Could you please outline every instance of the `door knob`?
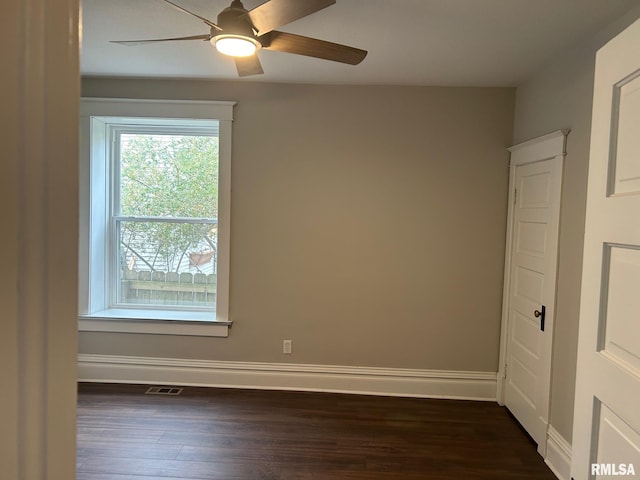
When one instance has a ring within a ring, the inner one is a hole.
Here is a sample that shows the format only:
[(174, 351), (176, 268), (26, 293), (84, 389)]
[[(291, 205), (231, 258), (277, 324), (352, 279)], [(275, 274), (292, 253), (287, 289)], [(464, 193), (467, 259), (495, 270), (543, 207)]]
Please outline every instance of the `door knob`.
[(534, 316), (537, 318), (540, 318), (540, 327), (541, 331), (544, 331), (545, 327), (545, 320), (546, 308), (543, 304), (540, 311), (536, 309), (534, 312)]

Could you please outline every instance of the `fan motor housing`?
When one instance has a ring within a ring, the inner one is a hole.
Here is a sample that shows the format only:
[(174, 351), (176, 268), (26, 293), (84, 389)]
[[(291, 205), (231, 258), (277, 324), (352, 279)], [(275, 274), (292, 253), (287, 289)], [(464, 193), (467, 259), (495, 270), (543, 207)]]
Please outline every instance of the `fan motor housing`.
[(217, 23), (222, 29), (225, 34), (236, 34), (245, 36), (255, 38), (255, 33), (248, 16), (246, 15), (248, 11), (244, 7), (240, 0), (234, 0), (231, 5), (223, 10), (217, 17)]

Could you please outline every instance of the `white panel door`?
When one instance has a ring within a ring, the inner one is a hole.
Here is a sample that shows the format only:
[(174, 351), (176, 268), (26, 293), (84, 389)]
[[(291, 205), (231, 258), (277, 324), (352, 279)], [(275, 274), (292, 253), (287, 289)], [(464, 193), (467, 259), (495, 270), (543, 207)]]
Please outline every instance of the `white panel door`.
[(597, 55), (594, 95), (580, 317), (572, 460), (572, 475), (575, 480), (617, 478), (631, 467), (636, 473), (629, 478), (640, 478), (640, 19), (600, 50)]
[(544, 453), (547, 429), (551, 355), (551, 340), (555, 300), (558, 231), (562, 162), (561, 158), (554, 158), (516, 167), (514, 178), (515, 188), (515, 202), (512, 209), (510, 275), (507, 313), (506, 372), (504, 387), (504, 403), (539, 445), (539, 452)]

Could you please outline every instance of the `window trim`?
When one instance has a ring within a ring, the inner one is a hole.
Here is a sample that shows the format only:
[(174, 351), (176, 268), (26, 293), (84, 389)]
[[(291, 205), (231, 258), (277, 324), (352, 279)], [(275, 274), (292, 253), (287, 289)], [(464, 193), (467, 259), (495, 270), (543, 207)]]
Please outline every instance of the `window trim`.
[[(231, 324), (229, 313), (230, 209), (231, 179), (231, 130), (234, 102), (186, 101), (91, 98), (82, 98), (80, 106), (81, 141), (80, 146), (80, 170), (79, 331), (94, 331), (209, 336), (228, 336), (228, 328)], [(194, 124), (217, 121), (219, 141), (218, 208), (218, 242), (217, 289), (215, 319), (205, 317), (210, 313), (171, 309), (110, 309), (104, 291), (108, 288), (107, 253), (109, 238), (106, 232), (109, 224), (109, 205), (104, 201), (95, 201), (99, 198), (106, 199), (110, 180), (108, 152), (108, 125), (140, 117), (140, 125), (170, 125), (172, 120), (193, 120)]]

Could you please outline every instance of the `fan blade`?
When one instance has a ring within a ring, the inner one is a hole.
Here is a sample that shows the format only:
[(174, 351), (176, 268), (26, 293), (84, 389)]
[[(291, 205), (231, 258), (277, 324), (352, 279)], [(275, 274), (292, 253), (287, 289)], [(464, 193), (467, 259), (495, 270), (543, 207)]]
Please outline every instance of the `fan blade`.
[(258, 58), (256, 54), (246, 57), (234, 57), (235, 62), (238, 74), (241, 77), (263, 74), (264, 72)]
[(183, 12), (193, 16), (201, 20), (206, 24), (211, 27), (219, 31), (222, 31), (222, 28), (221, 28), (217, 25), (211, 21), (184, 8), (174, 3), (169, 0), (163, 0), (167, 3), (171, 5), (177, 9)]
[(270, 0), (255, 8), (245, 14), (257, 30), (259, 35), (263, 35), (273, 30), (291, 22), (316, 12), (337, 2), (334, 0)]
[[(367, 56), (367, 51), (343, 45), (312, 38), (278, 31), (273, 31), (264, 36), (265, 41), (263, 44), (266, 49), (319, 58), (352, 65), (357, 65)], [(262, 36), (260, 40), (262, 43)]]
[(212, 37), (208, 34), (203, 34), (201, 35), (197, 35), (184, 37), (180, 37), (159, 39), (132, 40), (126, 41), (110, 41), (110, 43), (115, 43), (128, 46), (134, 46), (151, 43), (158, 42), (174, 41), (193, 40), (208, 40)]

